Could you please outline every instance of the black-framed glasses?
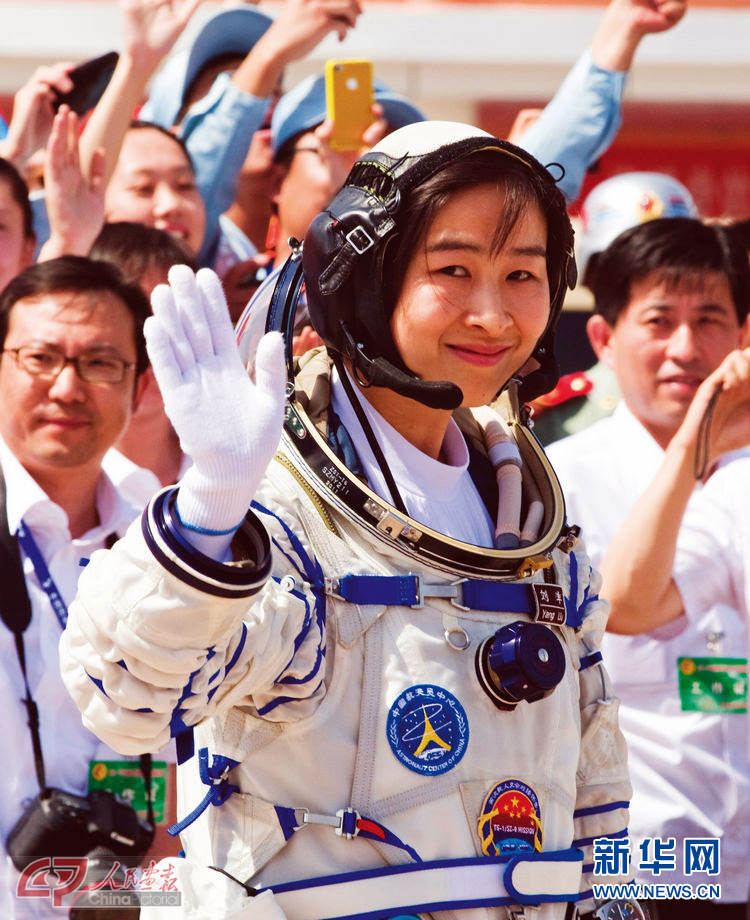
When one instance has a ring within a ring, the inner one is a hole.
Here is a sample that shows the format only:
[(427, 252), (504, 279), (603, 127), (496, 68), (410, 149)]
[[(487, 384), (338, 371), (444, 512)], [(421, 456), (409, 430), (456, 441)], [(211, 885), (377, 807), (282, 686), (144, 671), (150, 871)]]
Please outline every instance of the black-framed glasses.
[(18, 366), (33, 376), (51, 380), (57, 377), (68, 364), (73, 364), (80, 380), (90, 383), (108, 383), (113, 384), (122, 382), (126, 369), (134, 367), (134, 362), (128, 362), (117, 356), (96, 352), (85, 352), (74, 357), (68, 357), (60, 350), (53, 346), (24, 345), (14, 349), (3, 349), (3, 354), (12, 354)]

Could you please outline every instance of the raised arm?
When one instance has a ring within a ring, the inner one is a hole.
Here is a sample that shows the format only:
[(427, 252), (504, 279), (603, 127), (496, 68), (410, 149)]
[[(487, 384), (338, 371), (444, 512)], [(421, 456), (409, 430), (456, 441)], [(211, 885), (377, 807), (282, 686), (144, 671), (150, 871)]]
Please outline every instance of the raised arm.
[(40, 250), (38, 261), (44, 261), (64, 255), (87, 256), (104, 223), (104, 151), (96, 150), (91, 162), (89, 179), (83, 176), (79, 161), (78, 118), (67, 106), (61, 106), (55, 118), (46, 153), (45, 164), (45, 188), (47, 209), (50, 225), (50, 236)]
[(276, 87), (284, 68), (295, 60), (300, 60), (312, 51), (327, 34), (336, 32), (340, 41), (344, 39), (349, 30), (355, 26), (357, 18), (362, 11), (360, 0), (287, 0), (277, 18), (259, 40), (232, 77), (232, 83), (243, 92), (262, 97), (269, 96)]
[(592, 58), (597, 67), (612, 71), (630, 71), (637, 48), (646, 35), (667, 31), (677, 24), (685, 14), (688, 0), (612, 0), (607, 8), (593, 39), (591, 47)]
[[(251, 702), (262, 718), (287, 721), (305, 717), (324, 695), (325, 616), (308, 583), (321, 582), (305, 536), (294, 515), (287, 472), (280, 466), (259, 485), (281, 437), (286, 377), (279, 333), (261, 338), (251, 379), (240, 360), (218, 278), (207, 269), (195, 276), (183, 265), (170, 271), (170, 285), (154, 290), (154, 316), (147, 320), (146, 335), (150, 357), (168, 414), (194, 464), (177, 489), (162, 491), (114, 549), (94, 554), (81, 579), (60, 650), (62, 675), (89, 728), (118, 751), (132, 753), (151, 750), (224, 707)], [(248, 513), (249, 502), (258, 495), (257, 514)], [(231, 561), (225, 558), (231, 540)]]
[[(659, 470), (647, 490), (640, 498), (611, 542), (602, 566), (604, 582), (602, 593), (611, 603), (611, 611), (607, 629), (614, 633), (635, 634), (650, 631), (679, 618), (683, 612), (683, 602), (672, 576), (677, 540), (684, 513), (696, 482), (696, 470), (709, 469), (721, 455), (750, 443), (750, 349), (730, 353), (720, 366), (700, 387), (680, 428), (668, 446)], [(717, 390), (707, 442), (703, 420)]]
[(67, 73), (74, 65), (68, 61), (39, 68), (16, 94), (14, 99), (12, 116), (6, 137), (0, 142), (0, 156), (8, 160), (24, 175), (27, 164), (31, 157), (46, 146), (50, 135), (55, 114), (53, 104), (56, 90), (62, 93), (71, 91), (73, 85)]
[(165, 411), (178, 435), (183, 452), (193, 458), (193, 464), (182, 479), (176, 503), (176, 515), (190, 543), (220, 561), (242, 521), (279, 442), (284, 409), (286, 377), (281, 336), (276, 333), (265, 336), (259, 344), (251, 380), (239, 356), (220, 281), (212, 271), (204, 269), (195, 276), (186, 266), (176, 266), (169, 271), (170, 285), (159, 285), (152, 294), (153, 316), (147, 320), (144, 329), (152, 367), (164, 401)]
[(105, 152), (104, 182), (106, 186), (114, 170), (124, 137), (132, 119), (135, 108), (142, 101), (147, 83), (186, 26), (201, 0), (120, 0), (123, 46), (116, 68), (104, 94), (92, 113), (81, 138), (81, 161), (84, 174), (88, 177), (95, 152), (102, 148)]
[(621, 124), (620, 107), (626, 77), (639, 44), (646, 35), (665, 31), (673, 27), (685, 13), (688, 0), (611, 0), (597, 29), (590, 47), (576, 63), (553, 98), (536, 121), (517, 142), (544, 163), (560, 163), (565, 170), (565, 176), (558, 185), (570, 202), (578, 196), (587, 168), (610, 147)]
[(305, 57), (328, 33), (336, 32), (341, 40), (355, 24), (361, 10), (360, 0), (287, 0), (278, 17), (256, 43), (231, 78), (227, 87), (210, 108), (201, 107), (198, 113), (189, 111), (179, 128), (196, 169), (196, 181), (206, 204), (206, 234), (198, 259), (201, 264), (210, 264), (216, 246), (219, 218), (234, 202), (238, 177), (256, 131), (262, 124), (269, 102), (268, 98), (276, 88), (286, 65)]

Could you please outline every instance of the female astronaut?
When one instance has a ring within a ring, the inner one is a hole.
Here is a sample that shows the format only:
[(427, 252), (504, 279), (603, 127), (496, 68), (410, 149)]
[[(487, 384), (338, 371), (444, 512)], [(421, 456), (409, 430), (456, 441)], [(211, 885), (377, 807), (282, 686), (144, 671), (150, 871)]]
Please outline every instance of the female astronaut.
[[(559, 918), (592, 912), (592, 841), (626, 837), (629, 788), (625, 751), (598, 646), (607, 614), (587, 559), (565, 519), (560, 487), (527, 426), (523, 402), (555, 384), (551, 337), (567, 285), (575, 280), (571, 231), (563, 200), (547, 171), (523, 151), (468, 126), (429, 121), (396, 131), (360, 160), (330, 207), (314, 221), (304, 243), (239, 324), (240, 357), (217, 277), (177, 267), (153, 296), (154, 316), (146, 323), (149, 352), (170, 418), (194, 464), (178, 488), (162, 491), (112, 551), (95, 555), (83, 574), (62, 645), (63, 674), (89, 728), (123, 754), (155, 750), (176, 734), (179, 760), (179, 829), (186, 856), (173, 862), (185, 916), (218, 920), (301, 920), (429, 914), (449, 918)], [(325, 344), (295, 363), (278, 330), (290, 330), (302, 268), (311, 320)], [(505, 417), (488, 408), (506, 388)]]

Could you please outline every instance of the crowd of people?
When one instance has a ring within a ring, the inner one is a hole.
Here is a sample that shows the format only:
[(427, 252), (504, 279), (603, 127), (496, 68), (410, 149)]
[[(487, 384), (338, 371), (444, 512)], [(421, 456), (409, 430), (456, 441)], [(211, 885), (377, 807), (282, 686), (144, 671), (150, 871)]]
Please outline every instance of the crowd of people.
[[(356, 150), (336, 149), (322, 73), (287, 87), (283, 71), (330, 35), (357, 29), (361, 0), (286, 0), (273, 20), (250, 4), (221, 8), (173, 54), (201, 0), (121, 0), (121, 49), (113, 74), (93, 110), (80, 116), (55, 99), (72, 88), (68, 61), (40, 69), (18, 93), (0, 144), (0, 521), (3, 582), (0, 672), (6, 699), (0, 840), (0, 910), (8, 918), (139, 916), (138, 898), (108, 907), (93, 892), (179, 892), (182, 907), (142, 906), (140, 916), (227, 920), (385, 918), (747, 920), (750, 901), (750, 736), (747, 729), (747, 625), (750, 612), (750, 241), (747, 214), (702, 219), (687, 187), (660, 173), (629, 173), (602, 182), (585, 198), (578, 240), (567, 213), (589, 170), (618, 134), (623, 87), (642, 39), (672, 29), (687, 12), (687, 0), (610, 0), (588, 47), (542, 112), (519, 117), (507, 141), (468, 125), (440, 122), (376, 79), (371, 123)], [(590, 289), (595, 304), (585, 330), (597, 363), (560, 382), (554, 335), (568, 291), (578, 283)], [(656, 903), (631, 892), (601, 896), (599, 882), (655, 881), (684, 886)], [(53, 893), (64, 886), (71, 856), (80, 871), (60, 904)], [(624, 843), (628, 854), (606, 873), (601, 858)], [(688, 887), (716, 881), (722, 889), (692, 898)], [(711, 855), (693, 865), (689, 840)]]

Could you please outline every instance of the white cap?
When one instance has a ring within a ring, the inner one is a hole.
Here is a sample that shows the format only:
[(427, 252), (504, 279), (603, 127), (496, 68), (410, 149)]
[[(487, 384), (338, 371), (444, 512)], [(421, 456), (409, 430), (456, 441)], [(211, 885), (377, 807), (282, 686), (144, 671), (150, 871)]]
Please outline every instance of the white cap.
[(589, 193), (582, 206), (582, 218), (583, 232), (577, 237), (577, 261), (580, 278), (585, 278), (586, 268), (591, 256), (604, 250), (624, 231), (652, 219), (680, 217), (698, 217), (698, 210), (688, 189), (677, 180), (666, 174), (651, 172), (632, 172), (613, 177), (599, 184)]

